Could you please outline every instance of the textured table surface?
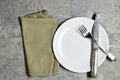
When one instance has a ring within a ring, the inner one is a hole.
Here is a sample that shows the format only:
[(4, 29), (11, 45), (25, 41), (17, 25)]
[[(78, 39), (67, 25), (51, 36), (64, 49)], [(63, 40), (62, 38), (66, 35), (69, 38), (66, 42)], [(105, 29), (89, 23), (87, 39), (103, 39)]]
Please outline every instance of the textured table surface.
[[(0, 0), (0, 80), (119, 80), (120, 76), (120, 0)], [(60, 23), (65, 20), (72, 17), (76, 17), (78, 16), (91, 18), (94, 12), (99, 11), (101, 14), (101, 23), (104, 28), (107, 32), (109, 37), (110, 43), (110, 52), (116, 56), (117, 57), (117, 61), (115, 62), (111, 62), (106, 59), (103, 64), (99, 67), (98, 72), (98, 74), (96, 78), (89, 78), (85, 72), (85, 74), (81, 74), (73, 73), (64, 69), (65, 68), (60, 67), (60, 71), (59, 75), (50, 77), (28, 77), (25, 72), (24, 56), (22, 42), (21, 32), (18, 17), (27, 14), (35, 12), (42, 10), (43, 9), (47, 9), (50, 14), (50, 15), (58, 18), (59, 22)]]

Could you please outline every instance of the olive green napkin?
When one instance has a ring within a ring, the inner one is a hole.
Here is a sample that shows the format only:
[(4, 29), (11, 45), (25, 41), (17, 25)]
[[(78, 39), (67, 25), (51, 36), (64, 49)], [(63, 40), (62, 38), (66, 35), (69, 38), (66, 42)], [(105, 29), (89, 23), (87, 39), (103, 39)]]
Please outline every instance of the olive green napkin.
[(28, 66), (29, 74), (29, 75), (34, 76), (49, 76), (58, 74), (59, 70), (59, 64), (55, 58), (52, 51), (52, 39), (55, 31), (57, 27), (57, 20), (56, 18), (52, 18), (48, 17), (48, 12), (45, 10), (32, 14), (29, 14), (25, 16), (21, 17), (20, 17), (22, 29), (24, 44), (26, 57)]

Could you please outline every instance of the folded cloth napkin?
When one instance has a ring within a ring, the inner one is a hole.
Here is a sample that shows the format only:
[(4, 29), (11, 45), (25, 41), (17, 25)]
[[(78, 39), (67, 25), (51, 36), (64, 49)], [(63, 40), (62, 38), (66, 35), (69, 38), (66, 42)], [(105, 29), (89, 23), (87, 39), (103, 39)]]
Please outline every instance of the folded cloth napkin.
[(49, 76), (58, 74), (59, 70), (59, 64), (55, 58), (53, 54), (52, 47), (52, 39), (55, 31), (57, 27), (57, 20), (56, 18), (52, 18), (48, 17), (48, 12), (45, 10), (35, 13), (26, 15), (27, 16), (20, 17), (22, 29), (23, 38), (24, 42), (25, 51), (28, 67), (30, 77), (31, 76)]

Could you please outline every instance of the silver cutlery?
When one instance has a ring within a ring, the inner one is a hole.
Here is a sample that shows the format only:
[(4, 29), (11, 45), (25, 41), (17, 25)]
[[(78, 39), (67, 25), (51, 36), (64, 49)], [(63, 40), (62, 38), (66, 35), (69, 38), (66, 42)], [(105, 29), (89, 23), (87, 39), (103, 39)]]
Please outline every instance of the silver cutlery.
[[(98, 49), (99, 47), (95, 44), (97, 43), (94, 43), (93, 39), (92, 42), (92, 50), (93, 48), (91, 55), (91, 75), (92, 77), (96, 77), (97, 73), (98, 61)], [(99, 26), (100, 14), (98, 13), (94, 14), (96, 15), (95, 18), (95, 19), (92, 29), (93, 38), (98, 44), (99, 38), (99, 28), (100, 24)]]
[(83, 37), (88, 38), (89, 38), (93, 39), (93, 40), (97, 45), (102, 52), (106, 55), (107, 55), (108, 59), (112, 61), (116, 61), (116, 57), (114, 56), (110, 53), (108, 52), (110, 51), (105, 51), (96, 41), (95, 39), (94, 41), (94, 39), (90, 32), (87, 30), (88, 29), (83, 26), (85, 25), (82, 25), (78, 28)]

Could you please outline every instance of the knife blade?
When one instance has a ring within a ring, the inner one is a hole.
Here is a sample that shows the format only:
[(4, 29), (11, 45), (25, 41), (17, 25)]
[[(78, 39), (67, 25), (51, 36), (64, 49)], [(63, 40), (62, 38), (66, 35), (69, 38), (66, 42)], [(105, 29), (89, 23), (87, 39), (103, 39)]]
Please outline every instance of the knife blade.
[[(96, 44), (92, 39), (92, 49), (93, 47), (92, 51), (93, 49), (91, 56), (91, 76), (94, 77), (97, 75), (98, 59), (98, 45), (96, 45)], [(98, 43), (99, 39), (99, 28), (100, 24), (99, 26), (100, 13), (98, 12), (95, 14), (95, 16), (96, 14), (95, 19), (92, 30), (93, 39)]]

